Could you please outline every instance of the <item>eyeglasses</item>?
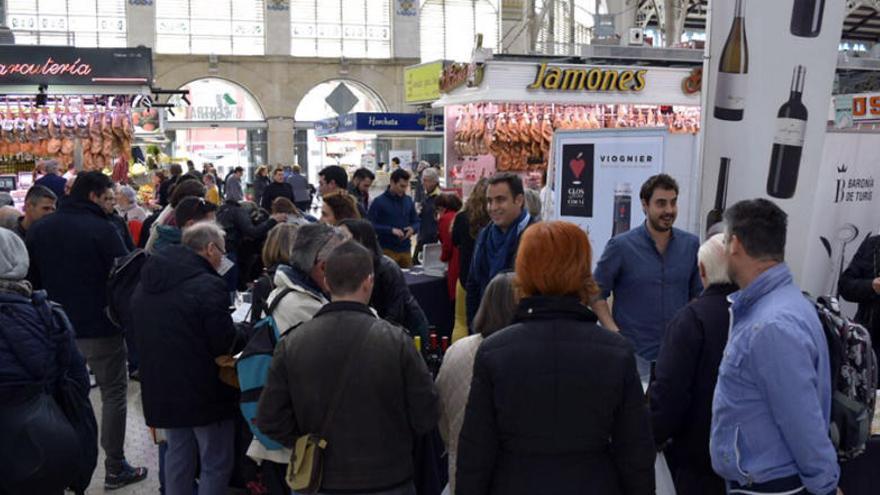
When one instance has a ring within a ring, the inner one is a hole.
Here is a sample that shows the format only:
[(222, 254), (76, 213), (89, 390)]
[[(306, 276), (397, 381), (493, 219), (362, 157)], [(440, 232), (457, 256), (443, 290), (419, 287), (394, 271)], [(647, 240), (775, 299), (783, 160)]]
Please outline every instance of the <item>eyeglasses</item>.
[(212, 245), (219, 251), (220, 251), (221, 255), (225, 255), (226, 253), (226, 249), (217, 244), (212, 242), (212, 243), (209, 244)]

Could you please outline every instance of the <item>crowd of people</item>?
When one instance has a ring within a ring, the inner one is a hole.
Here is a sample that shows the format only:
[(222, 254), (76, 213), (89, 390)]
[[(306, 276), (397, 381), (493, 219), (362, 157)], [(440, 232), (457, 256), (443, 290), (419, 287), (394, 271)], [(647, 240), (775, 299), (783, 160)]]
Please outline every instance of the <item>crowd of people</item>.
[[(448, 466), (447, 493), (464, 495), (553, 493), (650, 494), (655, 492), (655, 458), (664, 452), (678, 494), (835, 494), (841, 472), (829, 433), (831, 390), (828, 349), (816, 311), (795, 284), (785, 260), (787, 215), (771, 201), (759, 199), (737, 202), (705, 241), (676, 227), (679, 191), (675, 178), (662, 174), (648, 178), (639, 191), (645, 223), (611, 239), (602, 253), (593, 253), (587, 233), (571, 223), (542, 220), (540, 194), (526, 189), (518, 175), (504, 172), (480, 181), (466, 200), (442, 190), (436, 168), (419, 170), (419, 202), (408, 193), (414, 174), (401, 168), (392, 171), (387, 191), (371, 199), (374, 172), (331, 166), (320, 171), (317, 190), (311, 188), (297, 167), (258, 170), (249, 198), (240, 167), (221, 180), (210, 166), (198, 173), (191, 164), (155, 172), (155, 198), (142, 206), (132, 187), (117, 185), (100, 172), (79, 172), (73, 182), (42, 179), (28, 191), (23, 212), (0, 209), (0, 366), (0, 394), (5, 398), (0, 423), (6, 441), (0, 451), (0, 493), (58, 493), (77, 484), (70, 459), (90, 456), (88, 443), (57, 415), (32, 413), (58, 399), (57, 384), (69, 379), (78, 398), (88, 398), (91, 372), (101, 398), (100, 446), (105, 455), (105, 489), (114, 489), (144, 480), (151, 473), (125, 460), (126, 400), (129, 377), (139, 379), (145, 423), (156, 431), (163, 494), (223, 494), (232, 485), (257, 493), (288, 494), (292, 485), (314, 483), (309, 448), (324, 451), (317, 492), (398, 495), (423, 493), (419, 473), (424, 440), (439, 432)], [(451, 342), (435, 382), (413, 339), (427, 339), (430, 321), (406, 285), (403, 270), (418, 262), (422, 247), (439, 242), (447, 268), (447, 290), (456, 315)], [(880, 235), (866, 240), (840, 280), (841, 295), (860, 304), (858, 319), (877, 332), (880, 285), (876, 264)], [(108, 280), (127, 267), (138, 263), (128, 319), (109, 319)], [(258, 388), (240, 391), (234, 356), (259, 344), (270, 359)], [(249, 290), (252, 309), (243, 323), (232, 320), (233, 293)], [(312, 217), (314, 193), (321, 195), (320, 218)], [(43, 168), (57, 176), (57, 163)]]

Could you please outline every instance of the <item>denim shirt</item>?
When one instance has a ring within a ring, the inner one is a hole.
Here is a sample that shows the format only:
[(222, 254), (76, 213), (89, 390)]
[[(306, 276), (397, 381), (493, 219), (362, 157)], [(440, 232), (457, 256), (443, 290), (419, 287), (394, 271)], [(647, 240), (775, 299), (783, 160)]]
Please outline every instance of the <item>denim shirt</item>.
[(639, 356), (649, 361), (656, 360), (668, 323), (679, 310), (701, 293), (703, 288), (700, 280), (697, 259), (699, 240), (692, 234), (673, 228), (671, 238), (664, 254), (660, 254), (645, 224), (609, 240), (595, 271), (595, 278), (602, 291), (602, 297), (607, 298), (614, 293), (613, 316), (623, 336), (630, 340)]
[(713, 416), (710, 440), (710, 451), (714, 470), (723, 478), (743, 484), (758, 483), (798, 475), (808, 491), (815, 494), (832, 493), (836, 488), (840, 474), (836, 453), (829, 437), (831, 398), (830, 366), (826, 340), (815, 309), (794, 284), (787, 264), (779, 264), (763, 273), (744, 289), (729, 296), (731, 326), (721, 365), (713, 402)]

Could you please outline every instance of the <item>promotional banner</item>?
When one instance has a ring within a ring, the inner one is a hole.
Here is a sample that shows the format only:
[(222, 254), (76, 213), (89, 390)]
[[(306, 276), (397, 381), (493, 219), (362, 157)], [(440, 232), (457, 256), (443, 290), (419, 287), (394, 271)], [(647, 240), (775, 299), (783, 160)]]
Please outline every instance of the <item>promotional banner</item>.
[(666, 131), (650, 129), (632, 129), (624, 131), (557, 131), (554, 135), (552, 170), (553, 176), (554, 201), (553, 218), (574, 223), (582, 227), (589, 235), (594, 255), (593, 263), (597, 262), (609, 239), (643, 223), (645, 219), (639, 198), (640, 187), (650, 177), (663, 171)]
[[(740, 200), (761, 197), (773, 200), (789, 215), (789, 233), (808, 232), (815, 207), (815, 187), (818, 177), (842, 23), (845, 15), (845, 2), (825, 2), (813, 0), (714, 0), (711, 10), (708, 57), (704, 70), (703, 89), (704, 96), (702, 168), (703, 172), (701, 212), (717, 219), (717, 204), (722, 209)], [(801, 243), (789, 242), (786, 257), (797, 277), (803, 272), (805, 252)]]
[[(826, 136), (819, 181), (812, 195), (815, 208), (809, 235), (806, 239), (800, 236), (794, 238), (799, 246), (806, 251), (806, 260), (802, 280), (802, 289), (814, 295), (838, 295), (837, 287), (839, 278), (864, 240), (869, 236), (880, 234), (880, 188), (880, 170), (877, 166), (877, 152), (880, 148), (880, 134), (852, 133), (832, 133)], [(843, 305), (847, 315), (854, 316), (856, 305)]]

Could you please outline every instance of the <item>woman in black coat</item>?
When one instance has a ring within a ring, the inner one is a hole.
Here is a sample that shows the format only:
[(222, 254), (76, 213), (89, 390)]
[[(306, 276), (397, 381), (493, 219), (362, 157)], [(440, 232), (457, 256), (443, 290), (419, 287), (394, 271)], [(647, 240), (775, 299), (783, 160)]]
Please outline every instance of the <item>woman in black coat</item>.
[(456, 493), (471, 495), (527, 495), (537, 494), (646, 495), (654, 493), (654, 449), (648, 412), (632, 348), (621, 335), (598, 327), (596, 316), (583, 304), (598, 291), (591, 275), (590, 245), (585, 233), (577, 226), (564, 222), (536, 223), (523, 234), (516, 261), (517, 283), (523, 297), (513, 324), (486, 339), (477, 352), (469, 398), (459, 442)]
[(370, 306), (374, 308), (380, 317), (402, 326), (409, 331), (412, 336), (420, 335), (423, 339), (427, 337), (428, 321), (426, 316), (416, 300), (410, 292), (403, 273), (398, 265), (388, 257), (383, 254), (377, 239), (375, 231), (369, 221), (356, 219), (347, 219), (340, 222), (339, 226), (344, 227), (351, 233), (353, 238), (373, 253), (374, 261), (374, 288), (370, 302)]

